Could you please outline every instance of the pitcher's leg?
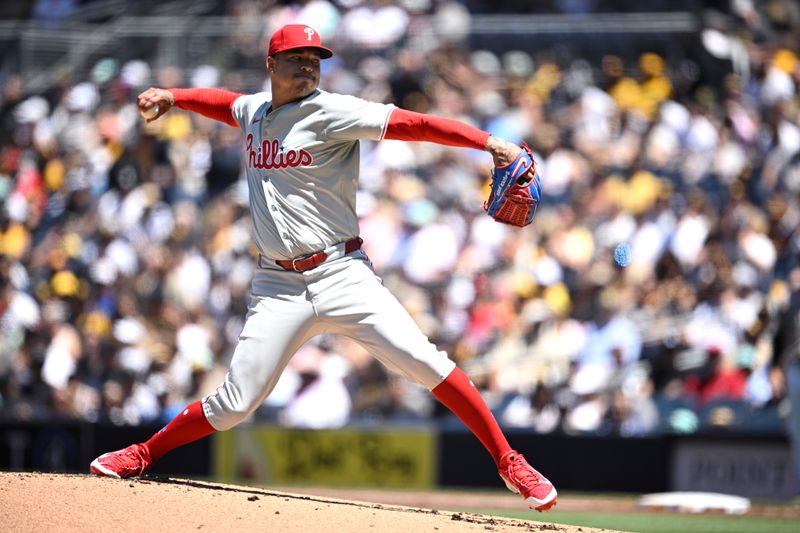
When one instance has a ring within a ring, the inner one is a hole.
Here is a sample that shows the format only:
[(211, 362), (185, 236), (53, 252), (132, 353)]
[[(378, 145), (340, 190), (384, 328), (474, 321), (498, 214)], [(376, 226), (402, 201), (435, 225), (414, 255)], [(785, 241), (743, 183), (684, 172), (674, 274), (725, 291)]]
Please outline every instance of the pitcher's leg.
[(254, 299), (224, 383), (213, 393), (200, 402), (192, 403), (161, 430), (144, 443), (135, 444), (123, 449), (101, 455), (91, 463), (90, 471), (102, 476), (125, 478), (142, 474), (156, 461), (168, 451), (208, 435), (217, 430), (226, 430), (236, 425), (257, 408), (273, 388), (292, 354), (319, 329), (311, 304), (303, 298), (289, 300), (260, 297)]
[(526, 501), (530, 507), (539, 511), (545, 511), (554, 506), (557, 501), (557, 492), (552, 483), (530, 466), (523, 456), (512, 450), (491, 412), (470, 380), (459, 368), (455, 368), (451, 374), (440, 384), (432, 390), (433, 394), (462, 420), (490, 453), (498, 466), (498, 472), (508, 488), (513, 492), (520, 494)]
[(502, 456), (512, 450), (510, 446), (491, 412), (477, 389), (466, 374), (460, 369), (455, 367), (449, 376), (431, 391), (435, 397), (461, 420), (481, 442), (490, 454), (495, 462), (499, 467)]
[(323, 320), (331, 322), (337, 330), (357, 341), (386, 366), (394, 369), (426, 387), (447, 407), (459, 417), (484, 445), (498, 465), (502, 455), (511, 449), (488, 408), (477, 390), (466, 376), (445, 353), (438, 350), (421, 331), (404, 307), (380, 282), (366, 262), (354, 260), (347, 273), (347, 282), (336, 286), (335, 298), (326, 298), (319, 304)]
[[(479, 392), (467, 377), (444, 352), (439, 352), (421, 331), (405, 309), (387, 289), (377, 283), (372, 288), (364, 305), (374, 311), (358, 320), (343, 322), (348, 330), (345, 334), (351, 337), (361, 344), (386, 366), (397, 369), (412, 380), (425, 386), (473, 432), (491, 455), (495, 463), (499, 464), (501, 456), (512, 449)], [(353, 306), (353, 310), (358, 310), (358, 306)]]
[(333, 325), (337, 331), (352, 338), (361, 344), (374, 356), (387, 366), (398, 370), (414, 381), (425, 386), (468, 427), (490, 453), (498, 468), (499, 473), (509, 489), (522, 495), (530, 507), (540, 510), (550, 509), (558, 499), (554, 486), (526, 462), (523, 456), (512, 450), (491, 412), (478, 391), (464, 373), (442, 352), (438, 351), (422, 332), (402, 305), (380, 282), (366, 262), (354, 261), (347, 269), (347, 277), (338, 280), (334, 297), (320, 298), (318, 305), (322, 318)]
[(434, 396), (459, 418), (481, 442), (498, 466), (503, 454), (512, 449), (483, 398), (464, 372), (455, 366), (454, 362), (436, 348), (421, 331), (405, 309), (383, 286), (378, 286), (372, 296), (376, 311), (369, 319), (363, 319), (351, 326), (349, 335), (387, 366), (398, 370), (414, 381), (428, 388)]
[(422, 332), (404, 307), (380, 282), (366, 262), (354, 260), (347, 273), (347, 282), (336, 286), (335, 297), (321, 300), (320, 309), (323, 320), (331, 322), (338, 331), (356, 340), (385, 365), (398, 371), (431, 390), (437, 399), (457, 415), (486, 447), (495, 462), (499, 464), (501, 456), (511, 449), (480, 394), (467, 377), (444, 352), (439, 351)]
[(170, 450), (195, 441), (208, 435), (215, 431), (208, 421), (203, 410), (202, 402), (196, 401), (187, 407), (163, 428), (146, 441), (145, 445), (150, 455), (150, 461), (155, 462)]
[(210, 424), (218, 431), (230, 429), (242, 421), (261, 404), (274, 387), (292, 355), (307, 341), (321, 331), (321, 325), (317, 322), (312, 305), (308, 301), (296, 302), (278, 301), (262, 298), (249, 315), (240, 337), (224, 382), (215, 391), (203, 400), (204, 412)]

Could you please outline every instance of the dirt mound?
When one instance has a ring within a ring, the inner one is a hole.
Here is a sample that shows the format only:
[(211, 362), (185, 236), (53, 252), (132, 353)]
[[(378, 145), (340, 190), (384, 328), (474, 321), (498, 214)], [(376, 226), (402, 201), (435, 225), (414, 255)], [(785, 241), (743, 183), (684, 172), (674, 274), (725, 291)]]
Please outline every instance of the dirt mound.
[(283, 533), (327, 530), (331, 532), (415, 532), (424, 531), (453, 532), (488, 531), (585, 533), (607, 531), (583, 527), (565, 526), (463, 513), (344, 500), (331, 497), (273, 491), (268, 489), (171, 478), (153, 478), (118, 480), (85, 475), (0, 472), (0, 522), (4, 531), (25, 532), (55, 531), (184, 532), (235, 530), (240, 531), (275, 531)]

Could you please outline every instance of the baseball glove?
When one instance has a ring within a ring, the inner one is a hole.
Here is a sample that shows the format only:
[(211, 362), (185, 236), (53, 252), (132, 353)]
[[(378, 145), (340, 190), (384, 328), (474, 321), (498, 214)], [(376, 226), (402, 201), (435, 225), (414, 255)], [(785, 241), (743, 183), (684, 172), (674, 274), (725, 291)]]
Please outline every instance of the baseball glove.
[[(484, 204), (484, 210), (494, 219), (499, 222), (519, 227), (524, 227), (532, 222), (541, 196), (541, 185), (530, 148), (523, 144), (521, 153), (510, 164), (500, 167), (495, 167), (492, 171), (491, 191), (488, 199)], [(533, 179), (526, 175), (532, 167)]]

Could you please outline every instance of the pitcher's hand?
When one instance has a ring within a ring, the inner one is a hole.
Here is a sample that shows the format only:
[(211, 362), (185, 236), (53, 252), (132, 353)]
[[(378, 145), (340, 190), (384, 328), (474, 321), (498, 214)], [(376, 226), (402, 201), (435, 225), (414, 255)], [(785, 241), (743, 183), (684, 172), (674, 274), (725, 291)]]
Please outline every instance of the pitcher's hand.
[(149, 123), (157, 119), (169, 111), (174, 104), (175, 98), (172, 92), (166, 89), (154, 88), (149, 88), (140, 94), (137, 99), (137, 105), (140, 113), (144, 113), (145, 111), (150, 109), (154, 106), (158, 105), (158, 113), (152, 117), (148, 118), (147, 121)]

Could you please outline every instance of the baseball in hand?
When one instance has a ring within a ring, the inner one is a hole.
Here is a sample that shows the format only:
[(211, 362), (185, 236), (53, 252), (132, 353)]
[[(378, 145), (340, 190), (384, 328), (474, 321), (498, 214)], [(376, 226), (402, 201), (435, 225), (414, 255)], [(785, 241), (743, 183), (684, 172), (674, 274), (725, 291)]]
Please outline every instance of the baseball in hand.
[(155, 118), (158, 114), (160, 110), (160, 105), (156, 104), (146, 109), (140, 109), (140, 113), (142, 117), (149, 120)]

